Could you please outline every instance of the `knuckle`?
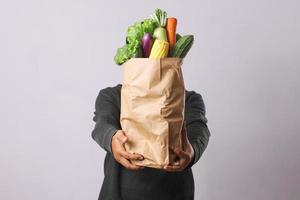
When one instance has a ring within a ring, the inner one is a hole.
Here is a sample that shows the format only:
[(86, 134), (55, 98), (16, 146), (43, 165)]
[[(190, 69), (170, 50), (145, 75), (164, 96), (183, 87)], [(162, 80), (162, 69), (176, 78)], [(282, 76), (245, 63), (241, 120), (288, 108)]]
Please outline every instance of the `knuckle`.
[(138, 159), (143, 158), (143, 156), (138, 154), (134, 156), (136, 157), (134, 158)]
[(129, 159), (130, 157), (131, 156), (127, 153), (129, 152), (123, 151), (122, 150), (122, 154), (125, 158)]
[(139, 168), (139, 166), (129, 163), (129, 165), (130, 169), (134, 170), (138, 170)]
[(124, 157), (127, 159), (131, 159), (129, 158), (131, 157), (126, 154), (124, 154)]
[(130, 156), (130, 160), (131, 159), (135, 160), (139, 158), (139, 156), (137, 155), (131, 154)]
[(128, 169), (130, 169), (130, 165), (126, 163), (125, 164), (124, 166)]
[(120, 164), (122, 161), (121, 156), (117, 155), (115, 157), (118, 162), (119, 160)]
[(132, 158), (130, 155), (127, 155), (127, 159), (130, 160), (135, 160), (133, 159)]
[(133, 154), (126, 152), (127, 159), (133, 160), (137, 160), (141, 157), (139, 155)]
[(130, 164), (129, 164), (127, 165), (129, 170), (130, 168), (132, 170), (136, 168), (132, 165)]
[(132, 167), (132, 170), (139, 170), (141, 168), (137, 167)]
[(143, 167), (141, 166), (136, 166), (136, 168), (135, 166), (136, 170), (143, 169)]
[(128, 167), (129, 164), (123, 160), (122, 163), (122, 164), (125, 168), (129, 168)]

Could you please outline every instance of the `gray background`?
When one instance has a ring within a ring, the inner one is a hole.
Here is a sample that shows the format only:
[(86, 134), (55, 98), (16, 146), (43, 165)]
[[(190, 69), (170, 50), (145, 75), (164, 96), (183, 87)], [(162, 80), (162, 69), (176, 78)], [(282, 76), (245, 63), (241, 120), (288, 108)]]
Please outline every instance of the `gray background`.
[(97, 198), (103, 178), (103, 160), (105, 153), (90, 137), (94, 124), (92, 120), (96, 96), (101, 88), (118, 84), (121, 80), (121, 69), (112, 62), (117, 47), (123, 45), (127, 27), (134, 22), (149, 16), (156, 7), (160, 7), (168, 11), (169, 15), (178, 17), (178, 31), (182, 34), (194, 33), (196, 40), (194, 46), (186, 58), (183, 67), (186, 88), (201, 93), (206, 104), (208, 123), (212, 136), (208, 147), (202, 158), (193, 168), (196, 185), (196, 200), (230, 200), (234, 199), (253, 200), (300, 200), (300, 159), (299, 152), (300, 126), (299, 122), (300, 100), (299, 37), (300, 33), (299, 18), (299, 0), (251, 0), (161, 1), (139, 1), (53, 0), (49, 1), (35, 0), (0, 1), (0, 87), (1, 91), (0, 118), (1, 122), (0, 159), (0, 200), (23, 200), (84, 200)]

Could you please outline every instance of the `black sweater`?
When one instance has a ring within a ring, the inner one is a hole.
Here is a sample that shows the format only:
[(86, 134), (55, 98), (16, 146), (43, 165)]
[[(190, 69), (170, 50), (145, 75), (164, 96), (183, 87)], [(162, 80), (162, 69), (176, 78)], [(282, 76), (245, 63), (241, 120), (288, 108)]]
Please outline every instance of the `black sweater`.
[(121, 129), (120, 120), (120, 95), (122, 85), (120, 84), (113, 87), (108, 87), (100, 90), (96, 100), (93, 121), (96, 122), (94, 129), (92, 132), (92, 137), (106, 152), (106, 156), (104, 162), (104, 178), (101, 190), (98, 199), (103, 200), (194, 200), (194, 181), (191, 167), (198, 161), (209, 143), (210, 132), (207, 126), (207, 119), (205, 115), (205, 106), (201, 95), (194, 91), (189, 91), (185, 90), (185, 122), (188, 138), (195, 152), (193, 159), (187, 168), (180, 172), (168, 172), (152, 168), (146, 168), (139, 170), (129, 170), (125, 168), (114, 159), (111, 147), (111, 140), (116, 131)]

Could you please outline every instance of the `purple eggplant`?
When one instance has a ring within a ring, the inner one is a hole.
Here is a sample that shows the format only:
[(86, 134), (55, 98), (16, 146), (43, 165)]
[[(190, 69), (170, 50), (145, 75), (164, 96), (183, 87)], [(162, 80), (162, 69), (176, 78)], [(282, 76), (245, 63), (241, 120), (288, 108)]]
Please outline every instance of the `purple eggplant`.
[(141, 40), (143, 54), (145, 58), (148, 58), (151, 52), (152, 47), (154, 40), (151, 34), (147, 33), (145, 33), (142, 39), (142, 42)]

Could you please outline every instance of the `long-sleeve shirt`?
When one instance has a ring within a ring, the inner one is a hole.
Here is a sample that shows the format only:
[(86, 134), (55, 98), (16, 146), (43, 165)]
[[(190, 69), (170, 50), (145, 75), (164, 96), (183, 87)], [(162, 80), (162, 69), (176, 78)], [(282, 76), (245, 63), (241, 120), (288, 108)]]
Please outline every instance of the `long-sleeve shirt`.
[(169, 172), (153, 168), (146, 168), (138, 170), (131, 170), (127, 169), (117, 162), (113, 156), (111, 144), (113, 135), (119, 130), (121, 130), (120, 117), (120, 111), (121, 101), (120, 97), (122, 84), (118, 84), (115, 86), (101, 89), (96, 99), (95, 106), (95, 110), (93, 120), (96, 123), (91, 135), (98, 145), (103, 148), (106, 152), (104, 163), (104, 178), (98, 199), (103, 200), (194, 200), (194, 181), (192, 167), (200, 158), (208, 145), (210, 134), (207, 124), (206, 111), (204, 102), (202, 97), (198, 92), (185, 90), (185, 103), (184, 120), (189, 141), (194, 149), (194, 156), (191, 162), (183, 171), (177, 172)]

